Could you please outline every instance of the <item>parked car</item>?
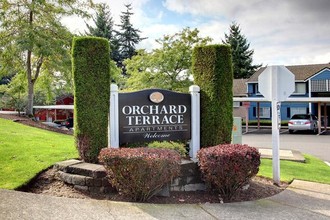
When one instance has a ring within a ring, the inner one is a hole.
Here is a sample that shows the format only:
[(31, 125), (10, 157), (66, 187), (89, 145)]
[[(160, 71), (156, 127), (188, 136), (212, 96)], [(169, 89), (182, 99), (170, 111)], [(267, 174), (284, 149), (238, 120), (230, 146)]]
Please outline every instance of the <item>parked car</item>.
[(318, 120), (316, 116), (312, 114), (296, 114), (292, 116), (288, 123), (289, 133), (291, 133), (291, 134), (295, 131), (312, 131), (313, 133), (317, 133), (318, 129)]
[(52, 122), (43, 122), (41, 123), (50, 127), (56, 128), (60, 128), (61, 126), (62, 125)]
[(73, 118), (71, 117), (65, 120), (65, 127), (69, 129), (73, 128)]
[(52, 122), (59, 125), (59, 127), (60, 127), (64, 125), (63, 123), (66, 121), (60, 120), (55, 120)]

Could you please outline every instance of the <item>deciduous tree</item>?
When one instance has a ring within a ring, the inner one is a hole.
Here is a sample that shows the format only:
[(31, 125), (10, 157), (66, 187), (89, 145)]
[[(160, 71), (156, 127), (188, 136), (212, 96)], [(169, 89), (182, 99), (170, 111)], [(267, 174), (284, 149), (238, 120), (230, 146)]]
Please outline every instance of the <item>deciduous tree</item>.
[(24, 74), (17, 74), (6, 84), (0, 85), (0, 92), (1, 96), (0, 104), (0, 108), (12, 108), (18, 111), (19, 115), (25, 109), (27, 100), (26, 85), (26, 78)]
[(187, 91), (190, 84), (192, 84), (192, 75), (191, 71), (192, 59), (192, 51), (195, 46), (203, 46), (212, 40), (209, 37), (203, 38), (199, 35), (198, 29), (190, 30), (189, 28), (185, 28), (179, 32), (172, 35), (164, 35), (163, 38), (156, 40), (159, 45), (159, 49), (154, 49), (150, 52), (143, 50), (138, 51), (138, 54), (134, 56), (129, 60), (125, 61), (128, 75), (130, 76), (127, 80), (126, 86), (133, 90), (156, 87), (166, 89), (180, 91)]
[(42, 74), (53, 74), (57, 72), (64, 74), (70, 74), (70, 54), (69, 54), (72, 36), (68, 29), (62, 25), (60, 21), (63, 16), (72, 15), (76, 15), (87, 16), (86, 12), (88, 8), (93, 6), (92, 0), (61, 0), (63, 1), (47, 0), (2, 0), (0, 3), (0, 21), (1, 25), (0, 30), (0, 38), (1, 74), (3, 75), (11, 71), (18, 73), (23, 71), (26, 75), (28, 91), (28, 102), (26, 112), (28, 115), (32, 115), (34, 95), (34, 87), (38, 78)]

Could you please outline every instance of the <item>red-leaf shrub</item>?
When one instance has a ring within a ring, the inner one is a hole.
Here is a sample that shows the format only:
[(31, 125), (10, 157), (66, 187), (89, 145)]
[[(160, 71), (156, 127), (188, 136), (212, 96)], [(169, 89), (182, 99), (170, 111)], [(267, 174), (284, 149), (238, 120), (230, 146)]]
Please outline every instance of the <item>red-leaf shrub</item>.
[(225, 144), (201, 149), (198, 153), (199, 165), (204, 181), (220, 193), (221, 197), (226, 201), (230, 200), (233, 195), (244, 185), (248, 184), (249, 180), (258, 173), (260, 162), (260, 154), (256, 148), (250, 147), (248, 145), (232, 144)]
[(180, 155), (173, 150), (161, 149), (139, 148), (122, 148), (118, 149), (110, 148), (105, 148), (100, 151), (99, 159), (104, 165), (108, 174), (110, 183), (120, 192), (124, 195), (129, 197), (135, 201), (146, 201), (162, 189), (162, 187), (180, 174)]

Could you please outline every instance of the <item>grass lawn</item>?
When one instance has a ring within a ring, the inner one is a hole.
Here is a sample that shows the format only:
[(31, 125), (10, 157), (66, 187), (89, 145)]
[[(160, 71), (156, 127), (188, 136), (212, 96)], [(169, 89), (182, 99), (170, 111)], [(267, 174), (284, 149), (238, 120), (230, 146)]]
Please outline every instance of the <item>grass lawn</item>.
[(74, 140), (73, 136), (66, 135), (31, 127), (0, 118), (0, 188), (10, 189), (14, 189), (30, 181), (37, 174), (57, 162), (73, 158), (78, 158), (78, 153), (74, 145)]
[[(326, 165), (323, 161), (310, 155), (304, 155), (307, 163), (303, 163), (281, 160), (280, 163), (280, 177), (281, 181), (290, 182), (294, 179), (298, 179), (303, 180), (315, 182), (330, 184), (330, 166)], [(261, 164), (258, 175), (271, 178), (273, 177), (272, 170), (272, 159), (262, 159)]]
[[(10, 189), (14, 189), (27, 183), (40, 172), (57, 162), (73, 158), (78, 158), (78, 153), (74, 145), (74, 140), (73, 136), (66, 135), (31, 127), (0, 118), (0, 188)], [(291, 182), (294, 179), (298, 179), (323, 183), (330, 184), (330, 167), (326, 165), (323, 161), (309, 155), (304, 155), (306, 159), (306, 163), (302, 163), (289, 161), (281, 161), (281, 181)], [(269, 159), (262, 159), (261, 165), (258, 175), (272, 178), (272, 161)]]

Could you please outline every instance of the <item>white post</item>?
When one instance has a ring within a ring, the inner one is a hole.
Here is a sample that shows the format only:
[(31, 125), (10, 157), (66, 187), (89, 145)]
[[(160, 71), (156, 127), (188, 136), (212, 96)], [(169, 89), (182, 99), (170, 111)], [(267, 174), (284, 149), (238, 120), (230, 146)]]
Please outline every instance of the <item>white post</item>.
[(245, 112), (246, 118), (245, 116), (246, 120), (245, 133), (248, 133), (248, 129), (249, 117), (249, 107), (245, 107)]
[(280, 121), (279, 119), (280, 115), (280, 102), (278, 102), (274, 100), (273, 99), (271, 103), (272, 109), (272, 151), (273, 155), (272, 159), (273, 171), (273, 180), (275, 184), (280, 185), (280, 159), (279, 155), (280, 143), (279, 125)]
[(280, 158), (279, 154), (280, 144), (279, 123), (280, 107), (280, 102), (278, 102), (278, 95), (280, 91), (278, 91), (279, 89), (277, 85), (279, 81), (278, 73), (279, 69), (278, 70), (277, 66), (273, 66), (272, 68), (271, 66), (271, 90), (272, 98), (271, 102), (272, 112), (272, 152), (273, 156), (272, 158), (273, 176), (273, 180), (274, 184), (280, 185)]
[(110, 91), (110, 107), (109, 130), (109, 147), (115, 148), (119, 148), (119, 118), (118, 107), (119, 109), (118, 102), (118, 86), (115, 84), (111, 84)]
[[(308, 90), (309, 92), (308, 97), (311, 98), (311, 90), (312, 92), (311, 87), (311, 80), (309, 80), (308, 83)], [(306, 113), (311, 113), (312, 111), (312, 104), (310, 101), (308, 105), (309, 105), (309, 112)]]
[(199, 86), (195, 85), (189, 86), (189, 90), (191, 95), (191, 134), (190, 149), (189, 154), (192, 159), (196, 159), (197, 157), (197, 153), (200, 148), (200, 94), (200, 90)]

